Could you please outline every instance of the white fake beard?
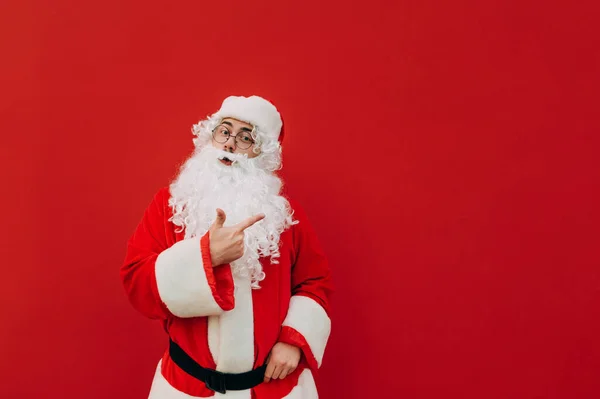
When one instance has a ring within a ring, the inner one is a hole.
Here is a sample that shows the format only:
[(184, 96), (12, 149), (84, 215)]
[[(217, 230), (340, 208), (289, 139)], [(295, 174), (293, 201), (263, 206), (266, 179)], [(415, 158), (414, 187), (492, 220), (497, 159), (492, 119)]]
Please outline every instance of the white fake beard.
[[(170, 186), (171, 197), (168, 202), (174, 212), (170, 220), (179, 227), (178, 231), (185, 231), (185, 238), (200, 237), (205, 234), (216, 219), (216, 209), (221, 208), (226, 214), (225, 227), (234, 225), (256, 214), (263, 213), (266, 217), (245, 230), (245, 251), (241, 258), (231, 263), (232, 272), (241, 277), (250, 278), (253, 288), (259, 288), (259, 282), (266, 278), (259, 260), (261, 256), (271, 256), (271, 263), (278, 263), (276, 258), (280, 257), (279, 242), (281, 233), (296, 222), (292, 218), (293, 213), (287, 200), (279, 194), (282, 186), (281, 180), (272, 173), (260, 168), (258, 157), (250, 159), (245, 155), (228, 153), (217, 149), (208, 144), (197, 149), (182, 167), (179, 175)], [(224, 165), (218, 160), (225, 157), (235, 162), (230, 166)]]

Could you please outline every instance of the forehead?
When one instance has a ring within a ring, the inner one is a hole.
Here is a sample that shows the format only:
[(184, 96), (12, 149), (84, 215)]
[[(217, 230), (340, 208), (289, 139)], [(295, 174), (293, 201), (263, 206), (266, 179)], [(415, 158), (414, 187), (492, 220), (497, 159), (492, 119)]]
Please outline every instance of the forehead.
[(246, 128), (250, 130), (253, 130), (253, 125), (250, 124), (239, 120), (234, 118), (231, 118), (227, 117), (229, 118), (225, 118), (220, 122), (223, 123), (227, 122), (227, 124), (229, 124), (236, 130), (243, 128)]

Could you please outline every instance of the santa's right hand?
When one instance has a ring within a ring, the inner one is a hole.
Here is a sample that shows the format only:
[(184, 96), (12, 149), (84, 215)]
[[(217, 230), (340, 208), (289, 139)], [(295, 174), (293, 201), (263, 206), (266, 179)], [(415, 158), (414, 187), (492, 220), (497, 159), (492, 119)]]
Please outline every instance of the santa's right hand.
[(221, 209), (217, 209), (217, 216), (215, 221), (209, 229), (210, 249), (210, 253), (213, 267), (219, 266), (224, 264), (228, 264), (242, 257), (244, 253), (244, 231), (248, 228), (264, 218), (263, 214), (256, 215), (249, 218), (234, 226), (228, 227), (223, 226), (226, 219), (225, 212)]

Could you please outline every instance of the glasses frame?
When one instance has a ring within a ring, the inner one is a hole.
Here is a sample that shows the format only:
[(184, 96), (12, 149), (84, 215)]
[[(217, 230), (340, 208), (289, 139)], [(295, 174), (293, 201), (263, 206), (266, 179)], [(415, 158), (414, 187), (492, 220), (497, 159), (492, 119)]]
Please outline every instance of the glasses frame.
[[(252, 146), (256, 144), (256, 140), (254, 138), (254, 133), (256, 129), (255, 125), (250, 133), (251, 141), (249, 146), (245, 147), (246, 143), (238, 140), (237, 138), (243, 133), (249, 133), (247, 132), (243, 132), (236, 135), (229, 134), (229, 135), (225, 141), (219, 141), (216, 137), (216, 131), (219, 127), (224, 126), (229, 130), (231, 129), (222, 123), (219, 123), (212, 131), (212, 137), (217, 143), (224, 144), (228, 142), (230, 138), (234, 137), (234, 141), (237, 147), (244, 150), (252, 148)], [(240, 143), (244, 143), (241, 146)]]

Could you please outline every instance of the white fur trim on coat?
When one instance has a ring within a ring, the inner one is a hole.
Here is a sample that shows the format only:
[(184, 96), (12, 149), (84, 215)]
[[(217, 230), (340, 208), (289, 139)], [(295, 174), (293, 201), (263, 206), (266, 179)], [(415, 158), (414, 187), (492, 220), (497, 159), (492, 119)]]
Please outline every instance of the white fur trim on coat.
[(318, 394), (315, 382), (311, 371), (307, 368), (308, 369), (303, 370), (299, 377), (298, 384), (293, 388), (291, 392), (282, 399), (318, 399)]
[[(161, 372), (162, 359), (158, 364), (150, 391), (148, 399), (196, 399), (197, 397), (186, 394), (175, 389), (169, 383), (163, 376)], [(291, 392), (282, 399), (317, 399), (318, 397), (316, 386), (310, 369), (305, 369), (299, 376), (298, 384), (293, 388)], [(242, 399), (251, 399), (251, 394), (250, 390), (242, 391), (229, 391), (224, 395), (217, 393), (209, 398)]]
[(186, 318), (222, 314), (223, 310), (215, 300), (207, 279), (206, 272), (203, 265), (200, 242), (200, 238), (192, 238), (178, 242), (158, 255), (155, 265), (155, 274), (159, 295), (169, 310), (176, 316)]
[(197, 397), (189, 395), (179, 391), (169, 384), (162, 374), (161, 370), (162, 360), (158, 364), (155, 373), (150, 390), (149, 394), (148, 399), (192, 399)]
[(250, 280), (233, 275), (235, 287), (234, 293), (236, 306), (233, 310), (223, 313), (220, 317), (209, 317), (208, 330), (209, 347), (216, 364), (216, 370), (226, 373), (242, 373), (252, 370), (254, 362), (254, 332), (253, 309), (252, 290)]
[(292, 297), (290, 303), (288, 313), (283, 325), (291, 327), (303, 335), (309, 346), (319, 366), (321, 365), (325, 349), (331, 330), (331, 321), (327, 314), (321, 305), (309, 297), (297, 295)]

